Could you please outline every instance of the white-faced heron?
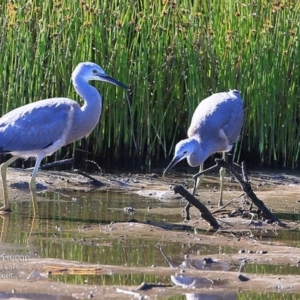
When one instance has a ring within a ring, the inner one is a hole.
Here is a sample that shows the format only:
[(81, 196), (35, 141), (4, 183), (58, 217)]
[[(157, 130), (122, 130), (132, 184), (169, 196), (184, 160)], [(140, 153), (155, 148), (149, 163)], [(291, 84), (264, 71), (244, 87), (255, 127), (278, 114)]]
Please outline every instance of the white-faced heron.
[[(238, 140), (243, 123), (244, 118), (243, 101), (239, 91), (235, 90), (227, 92), (216, 93), (201, 101), (194, 113), (192, 119), (191, 124), (188, 130), (188, 138), (178, 142), (175, 148), (175, 153), (173, 159), (164, 172), (164, 174), (170, 170), (177, 163), (187, 157), (188, 164), (193, 167), (201, 166), (208, 157), (216, 152), (223, 152), (223, 158), (225, 158), (225, 153), (231, 150), (234, 143)], [(220, 196), (219, 205), (222, 205), (223, 179), (225, 173), (225, 169), (221, 168), (220, 173)]]
[(0, 153), (9, 153), (13, 155), (12, 157), (0, 166), (3, 185), (3, 192), (4, 204), (0, 209), (0, 211), (9, 211), (9, 205), (6, 175), (7, 167), (20, 157), (36, 157), (36, 163), (29, 184), (31, 192), (33, 207), (35, 215), (39, 213), (36, 197), (36, 176), (41, 162), (44, 157), (52, 154), (63, 146), (73, 142), (89, 135), (95, 127), (99, 120), (102, 108), (102, 98), (96, 88), (87, 83), (91, 80), (96, 80), (110, 83), (123, 88), (127, 90), (127, 86), (116, 80), (108, 76), (101, 67), (94, 63), (88, 62), (83, 62), (78, 64), (72, 74), (72, 79), (73, 85), (76, 91), (84, 100), (84, 105), (80, 106), (78, 102), (67, 98), (53, 98), (37, 101), (12, 110), (0, 119)]

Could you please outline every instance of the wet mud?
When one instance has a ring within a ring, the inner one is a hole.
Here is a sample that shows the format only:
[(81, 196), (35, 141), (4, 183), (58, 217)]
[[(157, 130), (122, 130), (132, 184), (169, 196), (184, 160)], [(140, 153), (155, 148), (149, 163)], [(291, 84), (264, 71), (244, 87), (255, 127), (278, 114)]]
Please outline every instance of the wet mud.
[[(284, 226), (261, 219), (254, 213), (230, 217), (231, 213), (241, 207), (250, 207), (235, 179), (227, 173), (224, 197), (224, 204), (232, 202), (222, 210), (218, 206), (218, 174), (210, 174), (205, 177), (196, 195), (214, 215), (220, 225), (219, 230), (214, 230), (199, 216), (199, 212), (195, 208), (191, 208), (191, 220), (185, 223), (182, 211), (186, 201), (171, 188), (179, 184), (191, 191), (193, 184), (190, 175), (170, 175), (163, 178), (156, 174), (93, 174), (92, 178), (70, 172), (40, 171), (37, 178), (40, 206), (43, 202), (56, 201), (47, 197), (48, 193), (58, 195), (70, 193), (87, 197), (92, 193), (117, 192), (138, 197), (139, 201), (146, 203), (142, 207), (126, 206), (120, 209), (128, 216), (126, 221), (115, 219), (111, 222), (85, 222), (81, 220), (80, 226), (65, 226), (63, 235), (59, 234), (59, 228), (42, 234), (38, 223), (47, 222), (46, 216), (41, 216), (41, 220), (31, 219), (30, 194), (28, 187), (30, 172), (26, 170), (8, 169), (9, 194), (11, 205), (20, 202), (28, 204), (26, 218), (27, 233), (24, 237), (26, 248), (37, 247), (35, 240), (41, 236), (45, 239), (54, 239), (62, 244), (70, 243), (82, 246), (93, 244), (94, 249), (108, 253), (110, 260), (88, 262), (78, 259), (50, 258), (39, 255), (28, 258), (15, 256), (13, 247), (18, 247), (17, 243), (13, 244), (9, 237), (21, 225), (8, 216), (2, 215), (0, 219), (1, 232), (0, 283), (0, 299), (92, 299), (198, 299), (242, 299), (241, 294), (254, 293), (259, 294), (284, 292), (291, 295), (300, 294), (300, 244), (299, 240), (300, 178), (297, 174), (251, 172), (250, 177), (252, 187), (256, 194), (280, 220)], [(135, 262), (136, 251), (141, 252), (152, 244), (152, 254), (148, 257), (140, 254)], [(112, 254), (115, 247), (120, 247), (123, 256), (120, 260)], [(147, 219), (138, 218), (139, 213), (147, 213)], [(164, 216), (163, 219), (153, 218), (158, 214)], [(159, 259), (157, 264), (150, 261)], [(80, 232), (80, 240), (76, 237)], [(178, 216), (175, 221), (171, 218)], [(75, 278), (79, 278), (77, 284)]]

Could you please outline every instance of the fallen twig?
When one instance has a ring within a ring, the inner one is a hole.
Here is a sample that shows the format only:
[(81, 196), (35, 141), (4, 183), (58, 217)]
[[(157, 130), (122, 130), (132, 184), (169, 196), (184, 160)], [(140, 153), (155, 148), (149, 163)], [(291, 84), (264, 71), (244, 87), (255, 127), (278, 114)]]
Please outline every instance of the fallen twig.
[(234, 202), (239, 198), (245, 194), (243, 193), (241, 193), (241, 194), (227, 203), (221, 207), (213, 211), (212, 214), (213, 214), (217, 213), (221, 211), (228, 206), (233, 202)]
[[(269, 209), (264, 205), (263, 201), (260, 200), (253, 191), (250, 182), (247, 180), (248, 181), (243, 180), (243, 179), (239, 173), (235, 170), (234, 166), (221, 159), (216, 159), (216, 162), (218, 166), (225, 168), (231, 172), (235, 177), (241, 185), (242, 189), (257, 207), (261, 212), (262, 216), (266, 219), (270, 219), (273, 222), (280, 222), (277, 218), (277, 217), (273, 215)], [(243, 161), (241, 169), (243, 174), (244, 179), (248, 178), (247, 175), (245, 163)]]
[[(51, 162), (53, 163), (48, 163), (40, 166), (41, 171), (42, 170), (46, 170), (57, 167), (68, 165), (72, 165), (74, 161), (74, 159), (72, 158), (68, 159), (65, 159), (57, 161)], [(28, 168), (29, 170), (33, 170), (35, 168)]]
[(96, 186), (104, 186), (105, 184), (95, 178), (79, 169), (74, 169), (73, 172), (74, 172), (88, 178), (92, 180), (92, 184)]
[(175, 193), (179, 193), (182, 196), (191, 204), (197, 208), (200, 212), (201, 217), (205, 220), (215, 229), (219, 229), (220, 226), (217, 221), (210, 212), (204, 204), (203, 204), (185, 189), (180, 185), (176, 185), (175, 187), (174, 185), (174, 191)]

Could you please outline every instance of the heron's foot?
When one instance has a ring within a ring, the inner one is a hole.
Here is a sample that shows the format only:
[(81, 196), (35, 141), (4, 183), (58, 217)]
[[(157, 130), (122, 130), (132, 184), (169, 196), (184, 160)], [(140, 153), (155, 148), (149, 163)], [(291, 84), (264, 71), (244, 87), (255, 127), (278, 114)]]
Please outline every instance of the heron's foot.
[(222, 189), (224, 189), (220, 187), (220, 195), (218, 203), (218, 206), (221, 207), (223, 206), (223, 194)]
[(187, 223), (190, 221), (190, 215), (189, 210), (185, 210), (184, 213), (185, 215), (184, 222)]
[(9, 208), (10, 207), (5, 205), (1, 207), (0, 208), (0, 214), (8, 214), (9, 213), (13, 211)]
[(190, 208), (191, 206), (189, 202), (185, 207), (183, 213), (184, 211), (185, 217), (184, 223), (185, 222), (187, 223), (190, 219)]
[(190, 219), (189, 218), (185, 218), (183, 222), (185, 223), (185, 224), (189, 222)]

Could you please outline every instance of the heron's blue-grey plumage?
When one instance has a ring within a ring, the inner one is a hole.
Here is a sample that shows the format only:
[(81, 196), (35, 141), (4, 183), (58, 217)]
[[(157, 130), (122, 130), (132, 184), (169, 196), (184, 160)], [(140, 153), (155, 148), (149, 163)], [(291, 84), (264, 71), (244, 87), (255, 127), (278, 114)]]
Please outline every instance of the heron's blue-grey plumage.
[(72, 74), (72, 79), (73, 85), (76, 91), (84, 100), (84, 105), (80, 106), (76, 101), (66, 98), (54, 98), (37, 101), (15, 109), (0, 118), (0, 153), (10, 153), (15, 156), (1, 165), (1, 174), (3, 182), (4, 206), (0, 208), (0, 211), (8, 208), (8, 199), (6, 181), (6, 169), (12, 162), (20, 156), (25, 157), (35, 156), (37, 158), (34, 170), (31, 178), (30, 185), (35, 212), (37, 214), (37, 206), (35, 192), (35, 178), (41, 161), (45, 156), (50, 155), (63, 146), (89, 135), (99, 121), (102, 108), (102, 101), (101, 96), (95, 87), (88, 84), (89, 80), (96, 80), (110, 83), (123, 88), (127, 88), (125, 85), (113, 78), (108, 76), (101, 67), (94, 63), (88, 62), (84, 62), (77, 65)]
[(243, 102), (239, 92), (234, 90), (233, 91), (217, 93), (201, 101), (194, 113), (192, 119), (191, 124), (188, 130), (188, 137), (194, 138), (199, 142), (199, 146), (201, 149), (201, 155), (197, 153), (199, 155), (193, 155), (187, 160), (191, 166), (198, 166), (206, 160), (211, 155), (216, 152), (226, 152), (231, 150), (232, 146), (237, 140), (239, 137), (244, 118), (243, 107)]
[(20, 153), (21, 156), (23, 151), (39, 151), (44, 148), (51, 145), (61, 137), (62, 133), (68, 125), (71, 111), (80, 111), (80, 105), (75, 101), (65, 98), (54, 98), (35, 102), (34, 102), (18, 108), (8, 113), (0, 119), (0, 151), (2, 152)]
[(185, 158), (187, 158), (189, 165), (195, 167), (200, 165), (211, 155), (216, 152), (226, 152), (230, 150), (239, 137), (244, 118), (243, 107), (243, 102), (240, 93), (235, 90), (230, 90), (232, 91), (217, 93), (212, 95), (201, 101), (194, 112), (188, 132), (188, 138), (179, 142), (175, 148), (174, 158), (167, 168), (164, 173), (171, 169), (175, 164)]
[[(228, 92), (223, 92), (214, 94), (200, 102), (193, 115), (190, 126), (188, 130), (188, 138), (183, 140), (176, 144), (174, 157), (164, 172), (164, 174), (173, 167), (180, 161), (186, 158), (190, 166), (194, 167), (202, 165), (208, 157), (216, 152), (223, 152), (223, 158), (225, 152), (230, 151), (233, 145), (239, 137), (244, 118), (243, 103), (240, 93), (234, 89)], [(219, 205), (222, 205), (222, 198), (224, 171), (221, 167), (220, 174), (220, 194)], [(199, 173), (196, 176), (193, 193), (195, 193), (197, 185)]]

